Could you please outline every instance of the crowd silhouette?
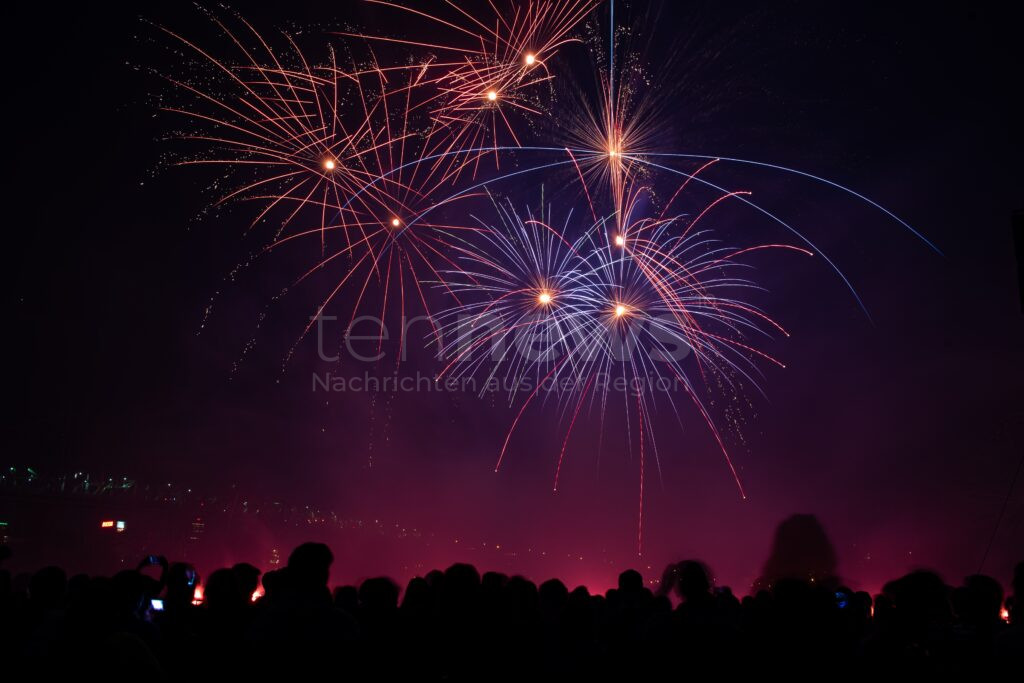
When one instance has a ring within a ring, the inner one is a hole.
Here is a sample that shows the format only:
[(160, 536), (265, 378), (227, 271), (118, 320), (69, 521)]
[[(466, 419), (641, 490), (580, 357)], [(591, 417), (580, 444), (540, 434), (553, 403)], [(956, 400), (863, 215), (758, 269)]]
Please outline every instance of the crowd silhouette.
[(370, 578), (357, 586), (328, 587), (333, 556), (326, 544), (306, 543), (293, 550), (285, 567), (264, 573), (247, 563), (213, 571), (203, 583), (192, 566), (149, 556), (134, 570), (121, 571), (110, 577), (71, 576), (54, 566), (20, 577), (0, 569), (0, 658), (6, 671), (48, 678), (80, 675), (96, 666), (107, 680), (172, 680), (188, 676), (243, 676), (257, 680), (308, 673), (348, 680), (527, 680), (552, 678), (630, 680), (696, 675), (802, 671), (830, 678), (895, 671), (928, 675), (997, 673), (1019, 667), (1024, 639), (1024, 616), (1018, 604), (1024, 592), (1024, 563), (1016, 565), (1010, 598), (994, 578), (974, 574), (953, 588), (931, 571), (916, 571), (886, 584), (878, 596), (848, 590), (836, 576), (836, 554), (814, 516), (797, 515), (780, 524), (772, 552), (750, 594), (740, 599), (729, 588), (716, 586), (708, 566), (694, 559), (667, 566), (656, 591), (647, 588), (639, 571), (623, 571), (616, 587), (602, 595), (552, 579), (539, 583), (459, 564), (412, 579), (404, 589), (389, 578)]

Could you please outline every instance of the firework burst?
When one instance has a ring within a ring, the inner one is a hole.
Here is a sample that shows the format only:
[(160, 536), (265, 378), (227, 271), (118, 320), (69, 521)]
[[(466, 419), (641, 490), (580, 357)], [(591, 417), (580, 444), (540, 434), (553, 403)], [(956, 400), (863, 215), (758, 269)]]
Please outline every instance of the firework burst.
[[(324, 274), (331, 284), (318, 300), (300, 341), (329, 307), (343, 306), (351, 322), (369, 304), (382, 322), (390, 315), (405, 318), (408, 309), (426, 313), (445, 360), (438, 377), (478, 377), (486, 388), (499, 378), (516, 413), (494, 467), (499, 471), (524, 413), (537, 403), (554, 402), (565, 430), (553, 469), (553, 488), (557, 490), (578, 417), (596, 414), (603, 425), (608, 409), (622, 410), (629, 449), (639, 457), (638, 551), (642, 549), (645, 476), (652, 465), (661, 473), (653, 427), (656, 414), (694, 411), (714, 438), (742, 497), (743, 485), (707, 399), (712, 387), (760, 386), (762, 364), (784, 364), (758, 348), (761, 341), (787, 332), (746, 296), (758, 288), (744, 263), (745, 255), (767, 249), (819, 254), (858, 296), (836, 265), (797, 229), (753, 201), (748, 191), (731, 191), (710, 179), (711, 170), (739, 164), (798, 176), (843, 191), (881, 211), (925, 241), (911, 226), (867, 197), (820, 176), (765, 162), (663, 150), (665, 114), (636, 52), (616, 60), (614, 1), (610, 6), (607, 69), (595, 69), (591, 95), (576, 94), (576, 105), (559, 111), (554, 63), (584, 23), (596, 24), (597, 0), (511, 0), (479, 16), (448, 0), (435, 12), (384, 0), (364, 0), (382, 12), (400, 13), (430, 28), (411, 39), (378, 31), (334, 31), (332, 43), (309, 55), (291, 32), (265, 38), (243, 18), (207, 14), (224, 39), (228, 56), (218, 55), (163, 27), (205, 75), (199, 78), (166, 77), (181, 101), (162, 107), (189, 126), (180, 138), (202, 150), (178, 163), (223, 168), (232, 185), (214, 202), (254, 205), (250, 229), (270, 225), (260, 256), (296, 248), (311, 256), (293, 282)], [(749, 208), (784, 228), (798, 244), (761, 243), (729, 248), (712, 233), (713, 218), (727, 203)], [(494, 198), (498, 188), (536, 181), (575, 187), (587, 202), (583, 211), (572, 200), (520, 212), (511, 200)], [(691, 215), (678, 210), (680, 200), (697, 188), (715, 195)], [(556, 144), (536, 135), (542, 119), (561, 136)], [(621, 379), (630, 391), (614, 392), (609, 378)], [(404, 323), (396, 363), (407, 343)], [(474, 216), (481, 205), (491, 218)]]
[(456, 177), (469, 167), (476, 174), (481, 158), (491, 156), (496, 167), (500, 165), (501, 152), (505, 146), (521, 146), (516, 119), (541, 116), (547, 102), (537, 95), (554, 78), (547, 64), (563, 46), (578, 41), (570, 34), (600, 3), (594, 0), (535, 0), (525, 3), (489, 4), (490, 13), (477, 16), (450, 0), (440, 4), (448, 12), (431, 12), (383, 0), (366, 0), (372, 4), (410, 16), (440, 31), (445, 36), (429, 42), (368, 32), (338, 32), (340, 36), (369, 43), (380, 42), (406, 47), (418, 54), (441, 54), (437, 57), (407, 68), (421, 68), (425, 83), (434, 88), (435, 93), (427, 105), (436, 133), (432, 144), (426, 147), (424, 155)]
[[(702, 215), (634, 219), (627, 227), (628, 240), (620, 240), (620, 226), (604, 218), (581, 231), (574, 230), (571, 210), (560, 224), (553, 224), (550, 207), (519, 213), (510, 202), (493, 202), (498, 221), (491, 225), (482, 220), (476, 237), (487, 242), (484, 248), (464, 250), (458, 270), (444, 272), (445, 286), (463, 295), (467, 302), (444, 311), (441, 333), (448, 362), (439, 376), (482, 375), (483, 391), (489, 391), (499, 377), (517, 411), (494, 469), (500, 469), (518, 423), (532, 402), (556, 401), (567, 426), (554, 471), (554, 487), (556, 491), (570, 439), (582, 407), (598, 412), (603, 423), (606, 409), (620, 398), (611, 388), (618, 381), (632, 390), (620, 393), (630, 441), (639, 454), (641, 502), (638, 517), (638, 551), (642, 546), (643, 482), (649, 449), (658, 464), (651, 417), (664, 407), (679, 416), (680, 408), (671, 388), (682, 390), (716, 439), (741, 495), (745, 496), (740, 478), (702, 396), (710, 374), (732, 385), (736, 375), (756, 385), (759, 378), (756, 360), (783, 364), (758, 349), (751, 340), (786, 331), (761, 310), (738, 295), (758, 285), (742, 275), (742, 255), (764, 249), (808, 250), (783, 244), (764, 244), (738, 249), (719, 244), (709, 231), (696, 227)], [(566, 235), (581, 233), (571, 241)]]

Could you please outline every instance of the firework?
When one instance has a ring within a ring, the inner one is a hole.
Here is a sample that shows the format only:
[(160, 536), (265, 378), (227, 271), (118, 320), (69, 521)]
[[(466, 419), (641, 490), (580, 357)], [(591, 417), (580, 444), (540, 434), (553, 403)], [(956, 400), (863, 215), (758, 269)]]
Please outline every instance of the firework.
[(445, 272), (445, 286), (472, 300), (444, 312), (441, 333), (448, 362), (440, 376), (482, 375), (484, 392), (500, 377), (517, 412), (494, 469), (499, 470), (517, 426), (531, 402), (555, 400), (568, 424), (555, 467), (553, 487), (556, 491), (573, 428), (584, 404), (597, 411), (603, 424), (605, 409), (619, 398), (611, 394), (612, 378), (621, 378), (635, 396), (624, 393), (623, 412), (640, 458), (640, 512), (638, 516), (638, 551), (642, 546), (643, 482), (649, 448), (658, 462), (651, 417), (663, 408), (680, 413), (674, 395), (663, 387), (678, 387), (689, 399), (716, 440), (740, 492), (745, 497), (740, 478), (702, 396), (708, 374), (715, 374), (731, 385), (735, 375), (757, 385), (757, 359), (782, 364), (756, 348), (748, 339), (786, 330), (759, 309), (735, 294), (757, 285), (736, 273), (742, 255), (761, 249), (807, 250), (783, 244), (766, 244), (737, 249), (718, 244), (709, 231), (697, 227), (704, 212), (692, 217), (679, 216), (635, 219), (621, 232), (619, 223), (604, 219), (574, 232), (571, 210), (560, 224), (552, 223), (550, 207), (519, 213), (510, 202), (493, 202), (498, 221), (492, 225), (482, 221), (475, 237), (486, 242), (484, 248), (464, 250), (458, 270)]
[(275, 222), (265, 253), (316, 240), (320, 257), (295, 279), (295, 284), (330, 267), (338, 270), (337, 284), (320, 302), (310, 324), (332, 303), (345, 284), (358, 288), (352, 318), (371, 284), (378, 289), (385, 308), (392, 302), (403, 311), (409, 298), (426, 307), (419, 284), (438, 263), (451, 263), (444, 253), (448, 233), (460, 227), (419, 220), (414, 230), (408, 227), (410, 218), (444, 203), (434, 196), (447, 177), (408, 159), (422, 159), (436, 143), (420, 109), (432, 96), (424, 82), (424, 70), (402, 69), (390, 74), (373, 60), (341, 69), (334, 51), (329, 49), (327, 63), (315, 67), (287, 33), (284, 55), (240, 17), (244, 33), (235, 32), (217, 17), (209, 15), (235, 49), (234, 58), (218, 58), (175, 33), (167, 31), (220, 75), (217, 88), (201, 88), (183, 80), (169, 79), (186, 96), (184, 104), (163, 107), (208, 130), (180, 135), (184, 140), (205, 145), (202, 154), (179, 161), (183, 165), (215, 165), (227, 169), (236, 186), (214, 202), (217, 206), (232, 200), (260, 204), (250, 227)]
[[(179, 99), (162, 107), (187, 123), (181, 138), (200, 149), (178, 163), (224, 169), (217, 206), (236, 201), (255, 205), (250, 229), (270, 230), (258, 256), (296, 248), (311, 256), (293, 283), (324, 274), (331, 286), (319, 297), (300, 341), (329, 307), (345, 306), (350, 323), (371, 302), (380, 321), (414, 308), (432, 322), (428, 341), (439, 344), (445, 361), (437, 377), (480, 377), (487, 388), (500, 379), (516, 414), (497, 457), (496, 472), (508, 453), (521, 418), (536, 403), (554, 403), (565, 431), (552, 471), (556, 491), (578, 419), (620, 409), (629, 445), (639, 459), (638, 551), (643, 545), (644, 480), (651, 464), (660, 472), (653, 417), (662, 412), (695, 412), (713, 436), (742, 497), (743, 485), (707, 399), (712, 386), (735, 389), (742, 384), (760, 389), (761, 364), (784, 364), (758, 348), (758, 342), (786, 330), (745, 296), (757, 288), (742, 261), (751, 252), (769, 249), (819, 255), (839, 274), (864, 308), (852, 285), (807, 236), (751, 199), (750, 192), (729, 190), (712, 174), (735, 163), (791, 174), (841, 190), (885, 213), (926, 242), (910, 225), (870, 199), (826, 178), (771, 163), (661, 149), (666, 119), (635, 53), (616, 59), (614, 2), (610, 2), (607, 68), (591, 74), (595, 93), (559, 110), (555, 61), (601, 4), (595, 0), (511, 0), (478, 16), (449, 0), (435, 12), (383, 0), (364, 0), (381, 11), (410, 15), (430, 30), (409, 38), (377, 30), (334, 31), (330, 43), (308, 53), (290, 32), (268, 39), (239, 16), (229, 22), (207, 13), (224, 37), (227, 55), (219, 56), (169, 29), (161, 29), (182, 45), (202, 77), (167, 77)], [(752, 209), (790, 232), (799, 244), (759, 243), (730, 248), (714, 237), (714, 218), (728, 203)], [(571, 188), (587, 201), (585, 212), (565, 199), (556, 211), (550, 201), (520, 212), (511, 200), (495, 198), (500, 187), (547, 182)], [(689, 215), (677, 207), (697, 189), (714, 196)], [(636, 389), (619, 397), (609, 388), (612, 375)], [(493, 218), (477, 219), (473, 210), (482, 204)], [(404, 323), (396, 363), (406, 346)], [(558, 125), (532, 125), (549, 118)]]
[(595, 0), (536, 0), (489, 5), (490, 14), (477, 16), (450, 0), (440, 4), (449, 11), (445, 15), (382, 0), (367, 0), (367, 2), (412, 16), (448, 36), (448, 40), (428, 42), (367, 32), (339, 32), (344, 37), (369, 42), (384, 42), (407, 47), (418, 52), (441, 52), (438, 60), (423, 63), (424, 78), (438, 91), (429, 104), (431, 118), (440, 133), (427, 149), (426, 156), (437, 157), (435, 164), (444, 166), (455, 175), (471, 165), (476, 169), (481, 157), (489, 154), (499, 166), (501, 148), (507, 145), (522, 146), (513, 119), (520, 115), (535, 116), (540, 114), (546, 103), (537, 96), (537, 91), (554, 78), (548, 65), (559, 49), (576, 40), (570, 33), (601, 3)]

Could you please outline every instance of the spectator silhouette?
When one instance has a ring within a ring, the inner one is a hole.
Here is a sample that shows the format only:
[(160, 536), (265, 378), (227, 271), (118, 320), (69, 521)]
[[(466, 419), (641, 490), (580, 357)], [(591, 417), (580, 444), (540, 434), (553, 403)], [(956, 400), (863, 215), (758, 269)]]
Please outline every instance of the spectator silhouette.
[(1019, 663), (1020, 656), (1024, 651), (1024, 608), (1021, 603), (1024, 599), (1024, 562), (1020, 562), (1015, 567), (1011, 586), (1013, 593), (1005, 602), (1009, 624), (996, 638), (995, 647), (995, 653), (997, 661), (1000, 665), (1008, 665), (1012, 662)]
[(209, 576), (204, 591), (204, 604), (210, 612), (224, 615), (236, 613), (247, 604), (247, 598), (239, 586), (236, 574), (230, 569), (218, 569)]
[(164, 601), (165, 612), (170, 613), (188, 610), (192, 605), (196, 586), (201, 580), (193, 565), (178, 562), (170, 565), (166, 575), (166, 591)]
[(231, 569), (235, 577), (239, 592), (249, 600), (251, 601), (260, 585), (260, 579), (261, 571), (251, 563), (236, 563)]
[(933, 674), (943, 671), (953, 650), (953, 613), (950, 601), (950, 590), (935, 572), (919, 570), (885, 584), (881, 595), (876, 599), (875, 620), (876, 630), (865, 646), (865, 657), (870, 664), (885, 663), (904, 669), (908, 667)]
[[(264, 596), (253, 604), (251, 597), (259, 583), (259, 569), (245, 563), (213, 571), (205, 581), (203, 605), (191, 602), (198, 576), (190, 564), (168, 564), (159, 581), (148, 575), (152, 561), (109, 578), (78, 575), (68, 581), (63, 570), (50, 566), (0, 584), (0, 631), (4, 666), (45, 680), (79, 675), (81, 662), (96, 661), (106, 678), (183, 679), (194, 676), (262, 679), (333, 675), (346, 680), (402, 680), (453, 681), (546, 679), (647, 680), (674, 672), (693, 673), (710, 666), (723, 673), (802, 676), (888, 674), (985, 678), (1020, 663), (1021, 626), (1015, 602), (1024, 590), (1024, 563), (1015, 569), (1009, 626), (1001, 617), (1003, 590), (993, 578), (974, 574), (954, 589), (933, 572), (918, 570), (886, 584), (877, 599), (837, 584), (835, 554), (816, 519), (803, 514), (782, 522), (756, 592), (739, 600), (728, 587), (716, 586), (710, 567), (694, 559), (668, 565), (656, 596), (636, 570), (623, 570), (615, 587), (602, 596), (552, 577), (538, 585), (525, 577), (480, 571), (466, 563), (411, 579), (403, 594), (393, 580), (377, 576), (329, 591), (333, 553), (324, 544), (308, 543), (295, 548), (285, 567), (263, 575)], [(149, 605), (161, 594), (165, 610), (158, 614)]]
[(833, 546), (817, 517), (810, 514), (796, 514), (782, 521), (777, 528), (769, 556), (762, 569), (761, 576), (755, 583), (755, 590), (771, 589), (777, 581), (784, 579), (796, 579), (833, 587), (837, 586), (837, 557)]
[(335, 606), (328, 585), (333, 555), (327, 545), (311, 542), (300, 545), (291, 553), (286, 567), (263, 577), (267, 601), (255, 614), (249, 632), (250, 662), (259, 678), (277, 676), (293, 678), (298, 675), (321, 675), (325, 671), (336, 667), (339, 660), (350, 656), (359, 631), (355, 617)]
[(309, 606), (324, 606), (330, 604), (331, 596), (328, 585), (333, 555), (328, 547), (321, 543), (304, 543), (296, 548), (291, 554), (287, 566), (287, 586), (292, 602)]

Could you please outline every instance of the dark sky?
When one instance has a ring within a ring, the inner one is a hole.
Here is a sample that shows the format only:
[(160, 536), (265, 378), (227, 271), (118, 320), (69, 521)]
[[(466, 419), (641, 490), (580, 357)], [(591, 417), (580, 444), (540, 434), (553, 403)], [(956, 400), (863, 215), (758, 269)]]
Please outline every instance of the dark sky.
[[(757, 261), (759, 280), (771, 291), (760, 301), (793, 335), (763, 346), (788, 368), (766, 368), (765, 399), (751, 391), (743, 442), (730, 442), (750, 497), (741, 501), (713, 442), (695, 415), (657, 418), (662, 479), (649, 474), (645, 516), (647, 557), (656, 572), (668, 559), (701, 556), (727, 581), (742, 586), (756, 576), (778, 520), (797, 511), (819, 514), (838, 550), (842, 574), (869, 588), (914, 566), (933, 566), (952, 581), (977, 569), (1024, 444), (1024, 331), (1010, 223), (1011, 212), (1024, 206), (1019, 9), (926, 3), (895, 8), (792, 2), (775, 6), (672, 2), (660, 7), (657, 32), (641, 36), (652, 56), (673, 55), (665, 140), (674, 150), (771, 161), (832, 178), (874, 199), (914, 225), (943, 251), (941, 257), (881, 213), (821, 185), (748, 169), (723, 170), (717, 179), (747, 190), (815, 239), (852, 280), (870, 312), (870, 320), (822, 260), (777, 256)], [(282, 374), (279, 368), (314, 298), (268, 303), (287, 276), (273, 264), (224, 279), (249, 250), (246, 208), (211, 217), (200, 215), (209, 198), (201, 176), (162, 163), (175, 144), (161, 140), (174, 125), (155, 111), (153, 96), (165, 87), (145, 70), (173, 72), (177, 65), (163, 38), (133, 10), (100, 6), (67, 10), (22, 3), (7, 22), (4, 124), (8, 135), (3, 285), (8, 406), (3, 460), (56, 472), (77, 468), (156, 481), (171, 479), (213, 489), (235, 482), (259, 494), (326, 505), (348, 513), (399, 519), (444, 533), (616, 559), (616, 569), (634, 560), (638, 472), (611, 430), (600, 451), (593, 422), (574, 445), (559, 494), (552, 495), (550, 473), (564, 433), (555, 414), (528, 412), (499, 476), (492, 469), (514, 411), (481, 404), (461, 395), (322, 395), (311, 391), (311, 373), (325, 370), (304, 346)], [(263, 30), (292, 25), (372, 24), (394, 18), (351, 3), (295, 2), (239, 10)], [(985, 569), (1004, 578), (1024, 547), (1024, 485), (1018, 484)], [(201, 39), (212, 35), (202, 16), (186, 3), (147, 3), (145, 17)], [(768, 228), (737, 208), (723, 216), (723, 228), (735, 234)], [(563, 570), (582, 580), (603, 581), (610, 570), (584, 562)], [(627, 20), (651, 19), (643, 3), (634, 3)], [(257, 343), (237, 371), (232, 369), (254, 334)], [(431, 369), (416, 359), (403, 373)]]

